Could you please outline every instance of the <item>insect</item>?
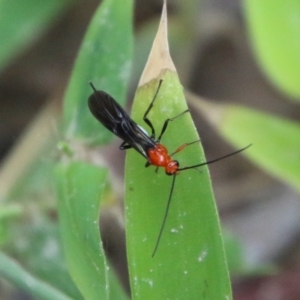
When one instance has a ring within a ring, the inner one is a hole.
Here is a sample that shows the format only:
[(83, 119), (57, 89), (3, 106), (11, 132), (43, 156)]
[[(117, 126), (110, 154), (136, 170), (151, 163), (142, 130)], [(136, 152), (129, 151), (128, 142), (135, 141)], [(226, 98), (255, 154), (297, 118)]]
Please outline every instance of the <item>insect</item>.
[(207, 165), (236, 154), (250, 147), (250, 145), (241, 149), (216, 159), (190, 166), (184, 167), (180, 167), (179, 162), (171, 157), (188, 146), (198, 142), (199, 140), (183, 144), (172, 153), (170, 154), (165, 146), (159, 142), (167, 129), (169, 122), (170, 122), (190, 111), (186, 110), (174, 117), (165, 120), (158, 138), (156, 138), (156, 134), (154, 126), (147, 116), (153, 107), (161, 86), (162, 79), (150, 104), (143, 117), (144, 122), (148, 125), (151, 131), (150, 137), (145, 130), (134, 122), (125, 111), (110, 95), (103, 91), (98, 91), (91, 82), (90, 85), (94, 91), (88, 100), (89, 109), (96, 119), (123, 141), (119, 148), (120, 150), (124, 150), (132, 148), (146, 158), (146, 168), (153, 164), (157, 169), (161, 167), (165, 169), (166, 174), (173, 177), (171, 187), (163, 220), (152, 255), (153, 258), (159, 245), (166, 222), (174, 189), (176, 177), (179, 172)]

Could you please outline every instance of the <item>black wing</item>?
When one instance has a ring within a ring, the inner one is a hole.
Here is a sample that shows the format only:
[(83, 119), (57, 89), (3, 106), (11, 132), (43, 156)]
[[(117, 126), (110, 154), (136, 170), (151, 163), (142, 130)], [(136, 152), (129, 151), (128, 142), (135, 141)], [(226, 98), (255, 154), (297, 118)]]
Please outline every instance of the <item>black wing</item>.
[(147, 159), (147, 149), (154, 148), (156, 144), (154, 140), (152, 139), (130, 118), (126, 112), (110, 95), (103, 91), (98, 91), (94, 90), (94, 93), (89, 97), (88, 101), (88, 105), (91, 112), (97, 120), (101, 123), (109, 130), (124, 141), (129, 145), (135, 149)]

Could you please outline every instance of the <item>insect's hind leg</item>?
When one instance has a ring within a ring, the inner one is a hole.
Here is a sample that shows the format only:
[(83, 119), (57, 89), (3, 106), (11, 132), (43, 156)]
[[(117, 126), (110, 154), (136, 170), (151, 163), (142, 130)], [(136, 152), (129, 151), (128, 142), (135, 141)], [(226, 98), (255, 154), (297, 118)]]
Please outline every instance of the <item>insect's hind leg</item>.
[(160, 134), (156, 142), (158, 142), (159, 143), (161, 139), (167, 128), (170, 121), (173, 121), (184, 114), (190, 111), (188, 110), (190, 109), (188, 109), (184, 111), (178, 115), (172, 118), (166, 119), (164, 123)]
[(174, 152), (170, 154), (171, 157), (177, 153), (185, 149), (186, 147), (196, 143), (199, 143), (200, 141), (201, 140), (197, 140), (195, 141), (183, 144), (174, 151)]
[(161, 85), (163, 81), (162, 78), (159, 82), (159, 84), (155, 94), (150, 104), (143, 117), (144, 122), (150, 127), (151, 131), (151, 138), (155, 138), (155, 130), (152, 123), (147, 117), (147, 116), (152, 108), (154, 104), (154, 102), (157, 96), (160, 89)]

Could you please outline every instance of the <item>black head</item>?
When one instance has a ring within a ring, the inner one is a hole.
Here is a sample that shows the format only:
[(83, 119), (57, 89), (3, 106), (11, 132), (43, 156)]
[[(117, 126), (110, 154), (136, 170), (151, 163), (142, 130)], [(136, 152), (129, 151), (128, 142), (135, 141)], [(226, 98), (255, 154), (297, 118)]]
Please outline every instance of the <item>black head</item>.
[(172, 162), (171, 160), (165, 168), (165, 171), (167, 175), (171, 176), (172, 175), (176, 175), (178, 171), (179, 166), (179, 162), (176, 160), (172, 160)]

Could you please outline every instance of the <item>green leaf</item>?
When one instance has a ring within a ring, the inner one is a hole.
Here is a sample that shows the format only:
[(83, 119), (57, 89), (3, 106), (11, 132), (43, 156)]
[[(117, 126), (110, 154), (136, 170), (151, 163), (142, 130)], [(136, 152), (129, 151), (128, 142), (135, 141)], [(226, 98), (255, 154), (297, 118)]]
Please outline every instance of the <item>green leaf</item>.
[(28, 222), (29, 216), (24, 218), (27, 222), (20, 224), (15, 224), (16, 226), (9, 233), (14, 236), (12, 248), (11, 246), (7, 251), (12, 252), (25, 269), (30, 270), (32, 275), (64, 293), (74, 300), (83, 300), (82, 295), (76, 287), (67, 269), (65, 258), (63, 254), (62, 244), (59, 233), (58, 222), (51, 219), (40, 210), (36, 213), (40, 215), (36, 217), (31, 213), (30, 218), (35, 219), (32, 223)]
[(258, 166), (297, 189), (300, 190), (300, 171), (299, 167), (300, 155), (300, 138), (300, 123), (295, 122), (251, 109), (235, 105), (225, 105), (215, 104), (204, 100), (190, 93), (187, 93), (190, 102), (216, 129), (222, 136), (237, 148), (241, 148), (251, 144), (253, 145), (242, 153), (255, 162)]
[[(96, 12), (89, 27), (80, 50), (67, 91), (64, 104), (64, 120), (67, 138), (72, 140), (80, 138), (90, 144), (100, 144), (108, 141), (112, 135), (104, 128), (102, 132), (98, 121), (94, 119), (88, 108), (87, 101), (88, 97), (92, 92), (92, 88), (87, 84), (90, 80), (97, 89), (105, 90), (117, 99), (124, 102), (127, 83), (131, 61), (132, 43), (132, 0), (123, 1), (119, 0), (104, 0)], [(99, 236), (98, 220), (99, 214), (99, 200), (106, 182), (106, 171), (83, 163), (72, 163), (60, 166), (61, 174), (58, 180), (58, 188), (60, 197), (59, 206), (59, 213), (65, 249), (65, 253), (69, 267), (71, 276), (86, 299), (110, 299), (117, 294), (119, 299), (124, 296), (120, 290), (119, 284), (114, 280), (109, 279), (104, 255)]]
[[(176, 176), (175, 186), (167, 222), (156, 255), (151, 258), (166, 208), (168, 198), (170, 193), (172, 178), (166, 175), (162, 169), (156, 174), (155, 168), (145, 168), (145, 158), (133, 151), (128, 151), (126, 162), (126, 213), (127, 247), (132, 295), (133, 299), (201, 299), (201, 297), (209, 299), (231, 299), (231, 293), (216, 207), (212, 192), (210, 180), (207, 168), (203, 167), (199, 170), (187, 170)], [(162, 75), (163, 82), (158, 96), (149, 117), (159, 134), (165, 119), (175, 116), (187, 109), (182, 88), (175, 73), (167, 71)], [(185, 114), (170, 124), (161, 142), (172, 152), (184, 143), (195, 141), (199, 139), (193, 123), (189, 114)], [(140, 124), (144, 124), (142, 117), (148, 106), (158, 86), (158, 81), (156, 80), (139, 88), (135, 98), (132, 117)], [(187, 148), (175, 157), (182, 167), (196, 164), (205, 161), (204, 155), (200, 144), (194, 144)]]
[(300, 0), (276, 0), (272, 1), (250, 0), (243, 1), (251, 40), (259, 61), (263, 69), (272, 82), (279, 88), (289, 95), (300, 101), (300, 87), (299, 83), (300, 73), (300, 38), (300, 23), (299, 19), (300, 11)]
[[(154, 168), (145, 168), (145, 158), (135, 151), (128, 150), (125, 172), (126, 186), (125, 206), (126, 218), (127, 249), (132, 299), (231, 299), (230, 285), (218, 218), (207, 167), (203, 167), (199, 170), (186, 170), (175, 176), (167, 176), (162, 168), (157, 174)], [(149, 130), (149, 126), (143, 121), (143, 117), (157, 91), (160, 80), (163, 80), (153, 107), (148, 116), (155, 128), (157, 138), (165, 121), (181, 114), (187, 110), (182, 88), (172, 61), (170, 57), (167, 38), (167, 28), (166, 5), (164, 7), (159, 28), (156, 36), (134, 100), (132, 111), (132, 118), (139, 124)], [(168, 127), (162, 139), (162, 143), (169, 149), (171, 153), (186, 143), (195, 142), (176, 155), (181, 167), (194, 165), (205, 161), (204, 156), (195, 127), (189, 114), (185, 113), (169, 123)], [(175, 183), (168, 216), (157, 251), (153, 257), (154, 251), (162, 224), (171, 190), (173, 179)]]
[(70, 298), (54, 288), (42, 281), (37, 279), (30, 274), (26, 271), (14, 261), (3, 253), (0, 253), (0, 275), (7, 279), (9, 281), (30, 294), (37, 299), (42, 300), (72, 300)]
[(115, 274), (111, 269), (110, 267), (108, 270), (108, 274), (110, 285), (110, 295), (109, 299), (114, 300), (128, 300), (129, 298), (125, 293), (124, 289), (123, 288), (120, 284), (120, 283)]
[(0, 244), (1, 246), (11, 239), (10, 232), (10, 224), (14, 219), (22, 214), (22, 209), (20, 205), (11, 203), (12, 204), (0, 204)]
[(132, 0), (104, 0), (92, 20), (81, 47), (71, 78), (66, 95), (64, 105), (64, 118), (66, 129), (67, 138), (80, 138), (91, 144), (100, 144), (111, 139), (112, 134), (105, 129), (101, 130), (99, 122), (93, 118), (88, 108), (87, 103), (88, 96), (93, 92), (88, 83), (92, 82), (97, 89), (105, 91), (122, 103), (125, 103), (126, 90), (130, 69), (133, 44), (132, 29)]
[(0, 69), (5, 67), (15, 55), (19, 53), (34, 40), (38, 37), (41, 33), (58, 14), (62, 12), (66, 5), (72, 2), (69, 0), (25, 0), (27, 1), (19, 0), (12, 1), (8, 0), (0, 0), (0, 7)]
[(225, 250), (227, 259), (228, 267), (232, 276), (240, 273), (245, 269), (246, 261), (244, 255), (243, 247), (241, 241), (238, 240), (235, 236), (230, 233), (226, 231), (221, 232), (223, 236), (224, 246)]
[(100, 201), (106, 181), (107, 171), (104, 169), (84, 163), (75, 162), (67, 164), (61, 164), (57, 170), (57, 183), (60, 226), (62, 235), (65, 253), (70, 274), (79, 289), (85, 298), (90, 300), (97, 299), (108, 299), (109, 295), (107, 272), (107, 267), (99, 235), (99, 220)]
[(19, 216), (21, 214), (22, 210), (22, 208), (17, 204), (4, 204), (6, 205), (0, 204), (0, 222), (2, 222), (4, 220), (9, 219), (13, 217)]
[[(198, 299), (202, 298), (213, 299), (231, 299), (230, 285), (218, 218), (207, 168), (203, 166), (200, 170), (189, 170), (183, 171), (175, 177), (166, 176), (162, 170), (155, 174), (154, 168), (145, 169), (145, 159), (134, 151), (128, 151), (125, 170), (126, 186), (126, 196), (125, 201), (127, 248), (132, 299)], [(182, 87), (178, 79), (175, 68), (168, 52), (166, 10), (165, 5), (158, 32), (155, 39), (135, 97), (132, 112), (132, 118), (139, 124), (149, 127), (143, 120), (143, 116), (155, 94), (159, 84), (159, 79), (163, 80), (153, 108), (148, 115), (156, 130), (156, 136), (158, 136), (165, 120), (177, 116), (187, 109)], [(186, 113), (170, 123), (162, 139), (162, 143), (172, 152), (185, 143), (193, 142), (199, 139), (190, 115)], [(206, 161), (200, 143), (195, 143), (176, 155), (181, 167), (194, 165)], [(176, 180), (168, 217), (157, 251), (152, 257), (166, 210), (173, 178)]]
[(299, 166), (300, 158), (300, 128), (300, 124), (292, 121), (287, 120), (264, 113), (238, 106), (229, 105), (224, 107), (218, 128), (223, 136), (237, 147), (242, 147), (252, 142), (253, 146), (243, 153), (256, 163), (260, 167), (266, 170), (271, 174), (286, 182), (300, 191), (300, 170)]

